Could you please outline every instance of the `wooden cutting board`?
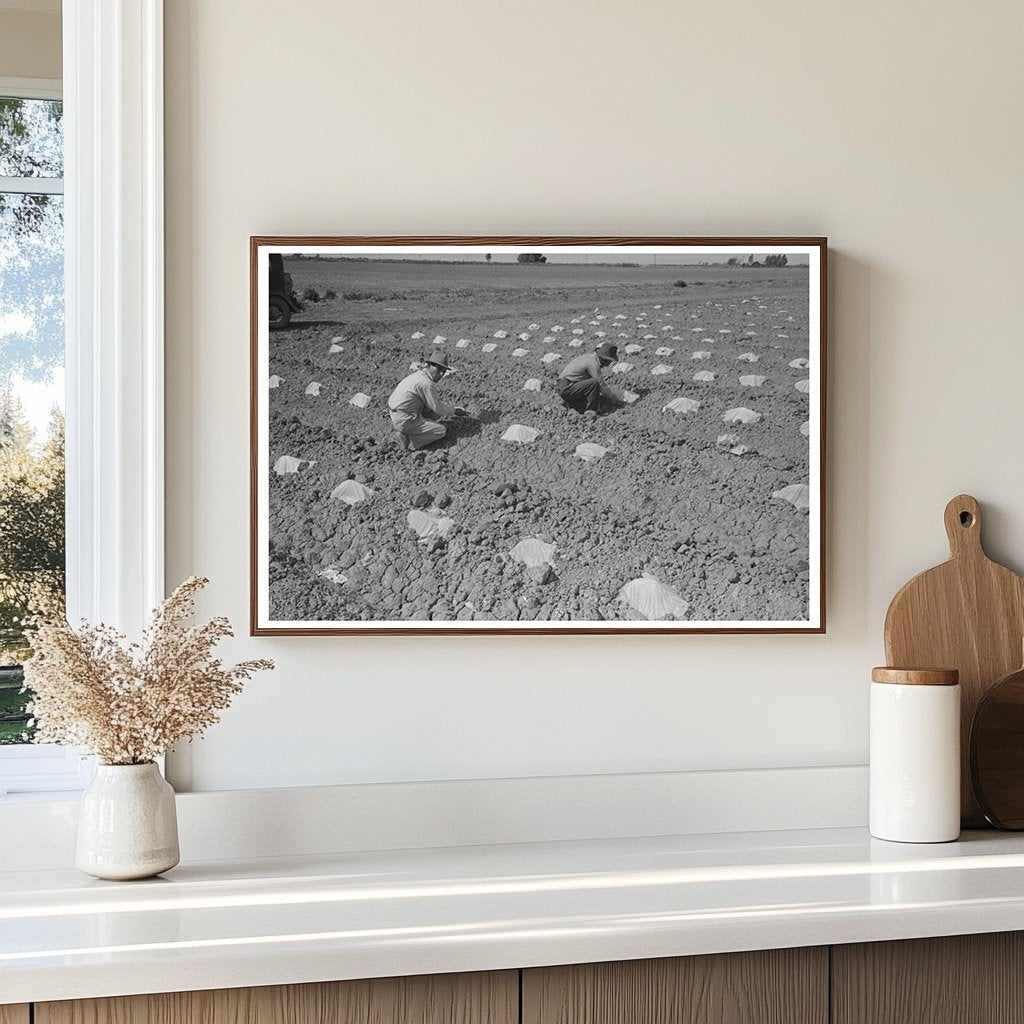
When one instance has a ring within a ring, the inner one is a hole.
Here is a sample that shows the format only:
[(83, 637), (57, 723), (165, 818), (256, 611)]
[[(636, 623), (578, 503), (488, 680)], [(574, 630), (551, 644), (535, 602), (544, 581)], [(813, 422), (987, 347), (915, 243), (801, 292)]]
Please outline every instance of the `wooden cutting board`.
[(892, 599), (885, 619), (885, 650), (888, 665), (900, 668), (958, 668), (962, 695), (961, 726), (961, 812), (963, 827), (986, 827), (985, 818), (972, 792), (970, 768), (970, 732), (975, 710), (990, 686), (1020, 666), (1021, 641), (1024, 634), (1024, 578), (986, 557), (981, 541), (982, 513), (978, 502), (967, 494), (953, 498), (945, 508), (944, 519), (950, 550), (950, 560), (914, 576)]

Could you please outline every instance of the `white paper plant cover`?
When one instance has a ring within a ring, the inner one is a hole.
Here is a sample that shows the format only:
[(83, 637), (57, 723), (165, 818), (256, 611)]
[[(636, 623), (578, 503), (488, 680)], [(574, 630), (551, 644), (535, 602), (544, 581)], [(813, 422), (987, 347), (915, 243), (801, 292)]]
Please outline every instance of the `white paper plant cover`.
[(348, 577), (335, 565), (331, 565), (319, 571), (317, 575), (328, 580), (333, 583), (339, 584), (343, 584), (348, 581)]
[(700, 401), (684, 397), (680, 397), (671, 401), (664, 406), (662, 412), (669, 411), (675, 413), (689, 413), (699, 409)]
[(796, 369), (806, 369), (809, 365), (809, 360), (802, 357), (798, 357), (789, 362), (788, 367)]
[(333, 342), (329, 349), (329, 354), (337, 354), (343, 352), (343, 346)]
[(594, 336), (598, 338), (602, 338), (606, 337), (606, 332), (602, 331), (595, 331)]
[(655, 355), (662, 357), (666, 357), (670, 356), (674, 354), (674, 349), (669, 347), (661, 346), (655, 350)]
[(760, 413), (756, 412), (745, 407), (737, 407), (726, 411), (723, 415), (723, 421), (729, 423), (755, 424), (762, 418)]
[(342, 482), (331, 492), (331, 499), (340, 500), (351, 506), (366, 500), (374, 495), (374, 490), (354, 480), (349, 479)]
[(716, 442), (718, 447), (734, 455), (740, 456), (747, 453), (749, 450), (748, 446), (741, 444), (737, 436), (733, 434), (725, 434), (718, 437)]
[(471, 343), (470, 339), (459, 339), (456, 343), (456, 347), (462, 349), (468, 347)]
[(530, 350), (523, 348), (517, 348), (512, 352), (513, 357), (521, 358), (528, 354)]
[(493, 337), (497, 339), (506, 339), (508, 336), (508, 332), (504, 330), (499, 330), (494, 332)]
[(533, 324), (528, 325), (528, 331), (535, 331), (540, 330), (540, 325), (535, 323), (531, 323)]
[(521, 540), (512, 548), (510, 554), (512, 559), (529, 567), (534, 567), (546, 564), (554, 566), (553, 556), (557, 545), (545, 543), (541, 539), (534, 537)]
[(655, 340), (657, 336), (649, 333), (642, 336), (643, 340)]
[(562, 358), (560, 353), (549, 352), (542, 357), (541, 361), (545, 363), (550, 363)]
[(371, 397), (365, 393), (359, 392), (352, 397), (349, 401), (349, 404), (359, 408), (365, 408), (371, 403)]
[(738, 361), (742, 361), (751, 363), (755, 363), (759, 361), (758, 355), (750, 352), (745, 352), (736, 357)]
[(611, 366), (611, 374), (621, 374), (626, 373), (633, 369), (633, 364), (622, 362), (618, 362)]
[(513, 442), (526, 444), (534, 442), (540, 434), (540, 430), (519, 424), (514, 424), (509, 426), (502, 436), (502, 440)]
[(649, 620), (657, 621), (684, 618), (690, 605), (681, 596), (646, 572), (642, 577), (629, 582), (619, 590), (618, 600), (625, 603)]
[(795, 383), (794, 387), (799, 393), (808, 394), (810, 389), (810, 382), (808, 378)]
[(531, 378), (524, 383), (523, 390), (539, 392), (541, 389), (541, 382), (539, 379)]
[(651, 369), (651, 375), (664, 375), (673, 371), (673, 367), (664, 364), (660, 364)]
[(705, 360), (711, 358), (712, 353), (708, 351), (701, 350), (693, 353), (691, 357), (692, 360)]
[(305, 390), (305, 394), (313, 397), (319, 396), (321, 387), (321, 384), (317, 382), (311, 382)]
[(332, 344), (342, 344), (345, 340), (345, 336), (336, 336), (331, 339)]
[(810, 431), (810, 421), (806, 421), (800, 425), (800, 433), (805, 437), (809, 437)]
[(788, 502), (800, 511), (807, 511), (809, 508), (809, 485), (800, 483), (798, 484), (791, 484), (772, 494), (773, 499), (779, 499)]
[(759, 387), (764, 384), (764, 383), (767, 378), (763, 376), (750, 374), (751, 375), (742, 375), (738, 378), (740, 385), (748, 387)]
[(487, 353), (493, 352), (497, 347), (497, 345), (493, 343), (485, 343), (482, 347), (482, 352)]
[(407, 514), (407, 524), (418, 536), (421, 541), (428, 541), (436, 538), (445, 539), (454, 525), (454, 520), (434, 513), (413, 509)]
[(574, 335), (582, 335), (586, 332), (581, 328), (573, 328), (571, 333)]
[(273, 389), (278, 388), (283, 381), (283, 378), (276, 374), (269, 376), (268, 384), (268, 388)]
[(293, 456), (281, 456), (276, 461), (274, 465), (274, 472), (278, 475), (294, 474), (298, 472), (304, 460)]
[(518, 339), (524, 342), (530, 340), (531, 334), (527, 332), (523, 332), (518, 335)]
[(434, 346), (443, 346), (447, 341), (447, 336), (436, 335), (433, 339), (432, 344)]
[(557, 333), (561, 332), (565, 330), (564, 326), (560, 325), (552, 325), (549, 330), (553, 333)]
[(556, 339), (554, 335), (546, 335), (542, 340), (544, 344), (550, 344), (555, 343)]
[(569, 342), (570, 346), (575, 347), (580, 347), (583, 343), (583, 339), (579, 338), (575, 338)]
[(706, 370), (696, 371), (692, 378), (694, 382), (713, 382), (716, 378), (716, 373)]
[(639, 399), (640, 395), (625, 389), (622, 393), (622, 401), (628, 404), (633, 404)]
[(624, 352), (629, 355), (633, 355), (643, 351), (643, 346), (637, 343), (625, 345)]
[(425, 333), (417, 331), (410, 336), (412, 340), (419, 340), (425, 337)]
[(601, 459), (607, 454), (608, 450), (602, 446), (595, 443), (587, 442), (576, 445), (575, 454), (584, 461), (595, 461)]
[(718, 333), (721, 334), (730, 334), (733, 332), (729, 329), (719, 329)]

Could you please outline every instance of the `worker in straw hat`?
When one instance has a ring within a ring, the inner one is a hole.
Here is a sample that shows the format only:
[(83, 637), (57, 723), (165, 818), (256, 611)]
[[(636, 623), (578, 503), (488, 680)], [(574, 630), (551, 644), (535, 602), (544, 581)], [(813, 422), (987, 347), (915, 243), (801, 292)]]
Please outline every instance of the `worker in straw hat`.
[(392, 422), (404, 449), (418, 450), (443, 440), (448, 430), (441, 421), (456, 415), (467, 415), (463, 408), (446, 405), (438, 395), (436, 385), (448, 374), (454, 371), (441, 351), (435, 350), (420, 369), (414, 371), (400, 381), (390, 396), (388, 403)]
[(600, 407), (602, 396), (611, 401), (615, 401), (615, 393), (602, 385), (602, 371), (608, 366), (618, 361), (617, 346), (610, 342), (602, 342), (594, 352), (583, 354), (569, 361), (560, 372), (556, 386), (559, 393), (566, 405), (581, 413), (592, 413), (596, 415)]

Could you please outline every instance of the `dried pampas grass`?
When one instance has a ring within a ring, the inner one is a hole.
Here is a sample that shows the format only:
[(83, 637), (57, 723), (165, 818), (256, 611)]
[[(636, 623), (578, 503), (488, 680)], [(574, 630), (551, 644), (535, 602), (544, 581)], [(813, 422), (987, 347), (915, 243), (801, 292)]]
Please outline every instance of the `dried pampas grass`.
[(38, 622), (32, 639), (33, 655), (25, 664), (25, 688), (35, 694), (27, 708), (37, 721), (35, 740), (85, 748), (107, 765), (147, 764), (185, 739), (195, 737), (211, 726), (253, 673), (275, 667), (270, 660), (252, 660), (227, 668), (212, 653), (218, 641), (233, 634), (227, 619), (220, 616), (203, 625), (186, 625), (194, 613), (196, 596), (209, 581), (195, 576), (183, 582), (155, 612), (140, 644), (128, 644), (125, 635), (107, 626), (84, 623), (75, 631), (63, 617)]

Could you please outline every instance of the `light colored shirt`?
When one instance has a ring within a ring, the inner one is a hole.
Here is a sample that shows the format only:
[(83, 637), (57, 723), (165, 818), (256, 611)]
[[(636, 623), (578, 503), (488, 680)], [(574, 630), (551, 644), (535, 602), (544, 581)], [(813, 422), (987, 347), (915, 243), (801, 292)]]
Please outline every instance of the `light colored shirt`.
[(578, 382), (590, 379), (602, 380), (602, 369), (600, 361), (596, 353), (586, 353), (571, 360), (565, 365), (559, 374), (559, 378), (572, 382)]
[(402, 412), (408, 415), (423, 415), (425, 410), (430, 414), (428, 418), (443, 419), (454, 414), (454, 408), (443, 402), (437, 393), (435, 382), (431, 380), (426, 370), (418, 370), (405, 377), (396, 387), (390, 396), (388, 401), (389, 409), (394, 412)]

